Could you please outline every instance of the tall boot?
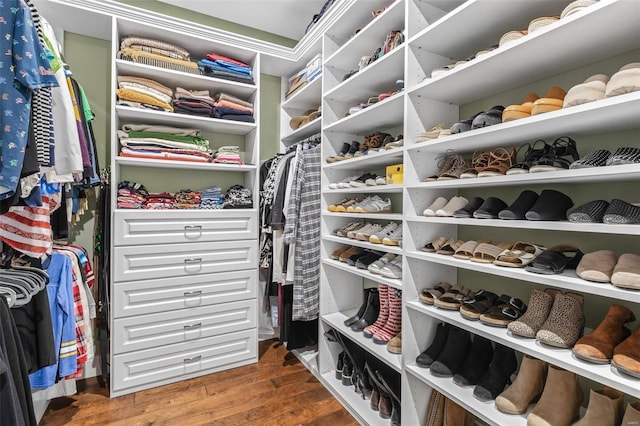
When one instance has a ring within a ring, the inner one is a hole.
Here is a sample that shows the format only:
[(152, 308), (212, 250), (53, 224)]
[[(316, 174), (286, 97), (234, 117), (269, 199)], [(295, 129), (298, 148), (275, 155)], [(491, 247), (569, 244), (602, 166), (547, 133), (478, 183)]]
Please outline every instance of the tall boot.
[(363, 288), (363, 294), (362, 303), (359, 309), (356, 314), (350, 317), (344, 321), (345, 326), (351, 327), (353, 324), (361, 318), (362, 318), (368, 304), (369, 300), (369, 296), (372, 291), (377, 292), (377, 288)]
[(350, 327), (353, 331), (358, 332), (362, 331), (368, 326), (374, 323), (379, 314), (380, 304), (379, 297), (379, 293), (378, 289), (373, 289), (373, 287), (367, 296), (366, 305), (365, 309), (360, 317), (355, 321), (354, 321)]
[(584, 417), (574, 424), (574, 426), (616, 426), (620, 424), (620, 420), (622, 416), (623, 404), (623, 398), (624, 394), (616, 389), (606, 387), (598, 392), (591, 389), (589, 403)]
[(474, 426), (475, 422), (475, 416), (471, 413), (466, 410), (448, 397), (445, 401), (444, 415), (444, 419), (443, 426)]
[(384, 326), (373, 335), (373, 342), (377, 344), (386, 344), (394, 337), (399, 334), (401, 330), (402, 310), (402, 293), (400, 289), (389, 288), (388, 293), (389, 313), (388, 318)]
[(547, 378), (543, 392), (540, 399), (527, 418), (527, 426), (570, 426), (573, 421), (579, 419), (579, 409), (583, 399), (583, 393), (576, 374), (560, 368), (556, 366), (550, 365), (548, 369)]
[(428, 405), (427, 417), (426, 421), (425, 426), (442, 426), (444, 421), (444, 411), (447, 398), (441, 393), (432, 388)]
[(637, 401), (633, 403), (628, 403), (622, 420), (621, 426), (625, 426), (640, 425), (640, 401)]
[(378, 289), (379, 301), (380, 307), (378, 316), (375, 322), (363, 329), (363, 336), (366, 338), (371, 338), (379, 330), (383, 328), (387, 321), (389, 314), (389, 304), (388, 293), (390, 289), (387, 285), (379, 284)]
[(573, 348), (573, 353), (577, 357), (587, 361), (602, 364), (609, 363), (613, 356), (614, 348), (631, 334), (631, 331), (623, 325), (635, 321), (635, 316), (631, 310), (623, 306), (616, 304), (610, 306), (606, 316), (596, 328), (590, 333), (579, 339)]
[(530, 403), (536, 401), (540, 396), (544, 388), (547, 369), (547, 364), (541, 360), (525, 355), (522, 360), (518, 374), (512, 385), (500, 394), (495, 401), (496, 408), (504, 413), (518, 415), (526, 412)]

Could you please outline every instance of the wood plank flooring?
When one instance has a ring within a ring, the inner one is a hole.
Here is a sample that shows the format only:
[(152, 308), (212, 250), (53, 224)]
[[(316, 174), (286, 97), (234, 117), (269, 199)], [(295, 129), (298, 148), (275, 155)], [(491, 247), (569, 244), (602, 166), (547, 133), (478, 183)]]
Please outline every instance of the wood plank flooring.
[(274, 340), (261, 341), (259, 363), (111, 399), (106, 388), (99, 388), (97, 379), (93, 378), (78, 382), (78, 394), (52, 400), (41, 422), (40, 426), (80, 426), (107, 425), (122, 426), (179, 425), (183, 426), (228, 425), (292, 426), (303, 425), (354, 425), (358, 424), (342, 406), (306, 368), (282, 346)]

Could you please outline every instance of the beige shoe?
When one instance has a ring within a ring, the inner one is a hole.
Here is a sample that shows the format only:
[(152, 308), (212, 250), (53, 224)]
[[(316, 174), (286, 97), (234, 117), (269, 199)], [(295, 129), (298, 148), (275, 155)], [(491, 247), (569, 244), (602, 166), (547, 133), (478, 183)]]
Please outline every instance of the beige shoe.
[(616, 389), (606, 387), (599, 391), (590, 390), (590, 397), (588, 406), (584, 417), (577, 422), (572, 426), (616, 426), (620, 424), (620, 418), (622, 417), (623, 403), (623, 398), (624, 394)]
[(529, 404), (537, 400), (540, 396), (544, 388), (547, 370), (547, 364), (541, 360), (525, 355), (522, 360), (518, 374), (512, 385), (500, 394), (495, 401), (496, 408), (504, 413), (518, 415), (525, 413), (527, 411)]
[(402, 352), (402, 332), (399, 333), (399, 334), (395, 336), (388, 342), (386, 346), (388, 351), (391, 353), (396, 354), (401, 354)]
[(583, 399), (583, 393), (576, 374), (560, 368), (556, 366), (550, 365), (548, 369), (547, 379), (540, 399), (527, 418), (527, 426), (569, 426), (571, 423), (579, 418), (579, 409)]
[(554, 302), (555, 295), (561, 293), (556, 290), (548, 289), (544, 291), (533, 289), (529, 300), (527, 310), (522, 317), (508, 324), (507, 329), (513, 334), (524, 337), (531, 338), (535, 338), (537, 333), (540, 329), (548, 317)]
[(640, 401), (637, 401), (633, 403), (628, 403), (620, 426), (629, 426), (640, 425)]
[(581, 336), (584, 328), (584, 324), (583, 303), (584, 299), (582, 295), (570, 292), (556, 295), (553, 306), (549, 315), (542, 327), (536, 334), (536, 339), (540, 342), (551, 346), (565, 348), (572, 348)]

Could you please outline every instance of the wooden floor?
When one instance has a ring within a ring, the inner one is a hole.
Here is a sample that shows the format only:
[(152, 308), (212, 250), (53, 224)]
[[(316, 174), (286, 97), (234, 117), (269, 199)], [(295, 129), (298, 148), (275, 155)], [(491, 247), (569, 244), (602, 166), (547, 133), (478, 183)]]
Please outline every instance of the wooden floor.
[(105, 425), (131, 426), (138, 425), (177, 425), (186, 426), (209, 425), (258, 425), (262, 426), (275, 425), (281, 426), (306, 425), (354, 425), (358, 424), (340, 404), (294, 356), (288, 355), (284, 346), (277, 345), (275, 340), (261, 341), (259, 363), (115, 398), (110, 400), (107, 390), (99, 387), (97, 379), (91, 378), (78, 383), (78, 394), (52, 400), (41, 422), (40, 426)]

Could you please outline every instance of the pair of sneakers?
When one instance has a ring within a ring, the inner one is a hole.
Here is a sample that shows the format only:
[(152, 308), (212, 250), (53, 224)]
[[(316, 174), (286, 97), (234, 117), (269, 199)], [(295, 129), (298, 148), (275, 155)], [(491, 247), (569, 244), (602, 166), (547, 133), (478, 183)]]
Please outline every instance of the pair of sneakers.
[(357, 188), (360, 187), (382, 185), (386, 185), (387, 183), (385, 176), (379, 176), (373, 173), (365, 173), (361, 175), (355, 175), (347, 177), (341, 181), (336, 183), (330, 183), (328, 186), (329, 189), (345, 189), (355, 187)]
[(386, 226), (376, 225), (378, 229), (373, 231), (369, 236), (368, 241), (375, 244), (380, 244), (393, 246), (397, 246), (401, 244), (402, 238), (402, 226), (395, 222), (389, 222)]
[(353, 221), (348, 223), (344, 226), (340, 228), (335, 229), (333, 232), (334, 235), (341, 237), (348, 237), (349, 233), (357, 230), (362, 227), (366, 225), (364, 222), (360, 221)]
[(377, 195), (375, 195), (370, 197), (366, 197), (363, 201), (349, 206), (346, 210), (347, 212), (356, 213), (392, 213), (392, 204), (390, 198), (384, 199)]
[(384, 277), (388, 278), (401, 279), (402, 277), (402, 256), (396, 256), (391, 260), (383, 265), (379, 270), (379, 274)]

